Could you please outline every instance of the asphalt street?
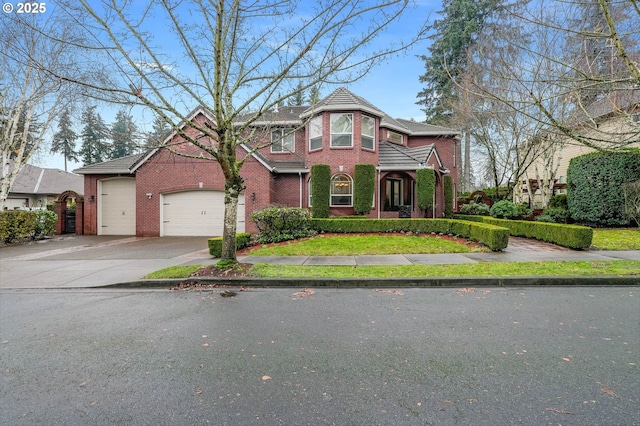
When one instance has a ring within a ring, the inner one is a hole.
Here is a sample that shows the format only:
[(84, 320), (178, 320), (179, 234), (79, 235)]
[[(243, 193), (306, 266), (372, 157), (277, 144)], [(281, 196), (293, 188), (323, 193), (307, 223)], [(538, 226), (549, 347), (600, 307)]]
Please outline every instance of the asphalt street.
[(0, 423), (8, 425), (469, 425), (640, 425), (640, 305), (638, 287), (475, 288), (471, 286), (462, 288), (382, 289), (253, 289), (225, 298), (220, 290), (204, 291), (85, 289), (0, 289)]

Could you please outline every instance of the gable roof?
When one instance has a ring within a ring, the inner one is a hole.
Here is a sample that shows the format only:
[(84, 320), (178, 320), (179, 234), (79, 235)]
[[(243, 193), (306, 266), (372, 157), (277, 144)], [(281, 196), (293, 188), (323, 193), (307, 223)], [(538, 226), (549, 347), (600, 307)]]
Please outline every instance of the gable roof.
[(33, 165), (25, 164), (17, 176), (11, 188), (10, 194), (38, 194), (57, 195), (69, 190), (75, 191), (78, 195), (82, 195), (84, 191), (84, 182), (82, 177), (75, 174), (52, 168), (41, 168)]

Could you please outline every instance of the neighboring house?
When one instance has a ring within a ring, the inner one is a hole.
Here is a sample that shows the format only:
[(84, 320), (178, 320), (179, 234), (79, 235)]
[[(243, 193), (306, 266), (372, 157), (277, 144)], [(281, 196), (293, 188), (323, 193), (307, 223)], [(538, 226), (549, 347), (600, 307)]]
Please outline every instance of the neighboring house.
[[(459, 131), (406, 120), (394, 119), (362, 98), (341, 87), (312, 107), (282, 107), (267, 114), (258, 122), (253, 123), (253, 138), (237, 148), (238, 159), (252, 154), (241, 169), (246, 188), (239, 200), (238, 215), (238, 231), (256, 232), (256, 228), (250, 219), (251, 213), (270, 205), (310, 208), (310, 192), (311, 166), (315, 164), (329, 164), (332, 172), (331, 215), (353, 215), (353, 178), (355, 165), (361, 163), (375, 164), (377, 171), (377, 187), (370, 218), (398, 218), (400, 206), (414, 217), (424, 217), (425, 213), (417, 210), (415, 188), (416, 170), (423, 167), (434, 168), (436, 176), (436, 201), (434, 211), (427, 214), (442, 218), (444, 210), (443, 175), (451, 175), (455, 187), (457, 180), (456, 145), (459, 141)], [(164, 148), (84, 167), (74, 171), (85, 176), (84, 234), (119, 234), (143, 236), (222, 235), (225, 181), (218, 163), (210, 160), (181, 156)], [(211, 114), (205, 108), (197, 108), (182, 128), (190, 132), (188, 122), (214, 122)], [(165, 141), (173, 146), (184, 146), (183, 139), (175, 132)], [(264, 139), (273, 144), (252, 152)]]
[(83, 177), (75, 174), (62, 171), (58, 169), (36, 167), (36, 166), (25, 164), (16, 178), (12, 186), (6, 201), (6, 210), (44, 209), (48, 205), (53, 205), (60, 195), (67, 191), (72, 191), (81, 196), (84, 189)]
[[(640, 90), (622, 92), (596, 100), (584, 111), (574, 114), (571, 120), (575, 124), (571, 126), (579, 135), (592, 139), (595, 144), (604, 149), (614, 149), (640, 147), (640, 97)], [(553, 195), (566, 194), (567, 172), (571, 159), (596, 151), (587, 146), (565, 136), (539, 138), (540, 149), (535, 150), (537, 158), (530, 166), (514, 189), (514, 203), (527, 203), (534, 209), (544, 209)]]

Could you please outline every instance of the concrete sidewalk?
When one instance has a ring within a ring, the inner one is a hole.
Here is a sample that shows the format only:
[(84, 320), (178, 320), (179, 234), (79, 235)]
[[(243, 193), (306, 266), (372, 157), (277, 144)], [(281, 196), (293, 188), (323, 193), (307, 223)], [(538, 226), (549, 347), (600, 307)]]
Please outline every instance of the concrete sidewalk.
[[(0, 248), (0, 288), (24, 289), (29, 288), (75, 288), (98, 287), (120, 284), (140, 283), (143, 276), (157, 270), (171, 266), (197, 264), (210, 264), (216, 262), (208, 253), (206, 237), (165, 237), (159, 238), (80, 236), (62, 236), (47, 241)], [(505, 252), (450, 254), (410, 255), (328, 256), (292, 256), (282, 257), (242, 256), (237, 260), (248, 263), (266, 263), (286, 265), (346, 265), (350, 266), (432, 264), (457, 264), (491, 262), (564, 261), (582, 260), (593, 261), (628, 260), (640, 260), (640, 251), (576, 251), (553, 245), (524, 239), (512, 238)], [(387, 284), (396, 286), (411, 285), (417, 280), (386, 280)], [(265, 280), (263, 285), (275, 285), (274, 280)], [(285, 285), (295, 284), (289, 280), (280, 280)], [(466, 281), (481, 282), (476, 278), (465, 278)], [(159, 282), (160, 286), (168, 286), (167, 282)]]

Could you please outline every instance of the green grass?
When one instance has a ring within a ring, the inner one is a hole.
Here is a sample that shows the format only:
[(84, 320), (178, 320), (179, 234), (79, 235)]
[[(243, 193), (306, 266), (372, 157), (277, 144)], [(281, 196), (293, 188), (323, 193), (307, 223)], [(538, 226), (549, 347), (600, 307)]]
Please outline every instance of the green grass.
[[(621, 260), (617, 261), (499, 262), (468, 264), (433, 265), (361, 266), (305, 266), (256, 264), (248, 271), (252, 277), (299, 278), (323, 277), (328, 278), (442, 277), (541, 276), (555, 276), (640, 275), (640, 261)], [(475, 250), (465, 245), (462, 238), (461, 243), (430, 237), (373, 235), (369, 236), (345, 235), (343, 236), (321, 236), (307, 240), (291, 242), (282, 246), (267, 247), (252, 251), (250, 255), (288, 256), (293, 255), (344, 255), (375, 254), (440, 253), (469, 252)], [(608, 250), (640, 250), (640, 232), (635, 229), (594, 229), (593, 248)], [(204, 265), (173, 266), (147, 275), (146, 279), (179, 278), (187, 278)]]
[(384, 278), (433, 277), (485, 277), (498, 276), (502, 277), (525, 276), (583, 276), (606, 275), (640, 275), (640, 261), (625, 261), (611, 261), (591, 262), (587, 261), (543, 262), (500, 262), (468, 264), (424, 265), (366, 266), (291, 266), (260, 264), (254, 265), (250, 272), (252, 276), (261, 277), (294, 278)]
[(344, 255), (389, 254), (408, 254), (465, 253), (479, 250), (472, 248), (465, 244), (466, 240), (460, 238), (458, 242), (434, 237), (424, 236), (346, 235), (342, 236), (318, 236), (310, 239), (299, 241), (294, 241), (281, 245), (256, 249), (250, 252), (249, 256), (294, 256), (298, 255), (321, 256)]
[(605, 250), (640, 250), (640, 231), (636, 228), (634, 229), (594, 229), (592, 244), (592, 248), (595, 248)]
[(162, 269), (151, 273), (145, 276), (144, 279), (165, 279), (180, 278), (184, 278), (188, 277), (204, 265), (185, 265), (183, 266), (175, 266)]

